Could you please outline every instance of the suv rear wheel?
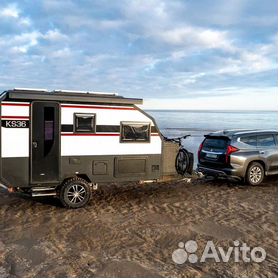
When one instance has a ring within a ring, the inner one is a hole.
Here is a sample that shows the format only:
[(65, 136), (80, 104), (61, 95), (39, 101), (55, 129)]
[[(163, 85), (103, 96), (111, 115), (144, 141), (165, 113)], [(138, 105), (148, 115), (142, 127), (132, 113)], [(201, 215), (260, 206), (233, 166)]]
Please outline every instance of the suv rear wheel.
[(246, 177), (246, 181), (251, 185), (258, 185), (263, 181), (264, 177), (264, 168), (261, 163), (257, 162), (252, 162), (249, 166), (247, 170)]

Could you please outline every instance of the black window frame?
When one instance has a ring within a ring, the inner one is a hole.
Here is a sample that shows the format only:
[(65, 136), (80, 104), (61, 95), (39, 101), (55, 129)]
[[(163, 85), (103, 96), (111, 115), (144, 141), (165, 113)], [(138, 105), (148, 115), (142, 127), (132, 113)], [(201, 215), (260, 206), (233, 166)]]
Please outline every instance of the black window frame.
[[(73, 132), (77, 134), (81, 133), (82, 134), (92, 134), (96, 133), (96, 113), (78, 113), (78, 112), (73, 114)], [(77, 123), (78, 116), (79, 117), (83, 117), (81, 116), (93, 117), (94, 121), (94, 125), (92, 130), (78, 130)]]
[[(123, 121), (121, 122), (120, 123), (120, 143), (150, 143), (151, 141), (151, 122), (127, 121)], [(137, 125), (135, 124), (142, 125), (147, 125), (148, 127), (148, 139), (146, 140), (138, 140), (134, 139), (129, 140), (123, 139), (123, 133), (122, 135), (124, 125)]]
[(276, 134), (273, 134), (275, 141), (277, 147), (278, 145), (278, 134), (274, 133)]

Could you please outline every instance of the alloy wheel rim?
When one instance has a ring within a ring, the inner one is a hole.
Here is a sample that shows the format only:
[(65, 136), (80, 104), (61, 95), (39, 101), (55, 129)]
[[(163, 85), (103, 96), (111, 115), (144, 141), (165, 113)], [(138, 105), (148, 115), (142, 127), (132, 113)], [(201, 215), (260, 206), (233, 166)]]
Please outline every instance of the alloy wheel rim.
[(76, 204), (80, 203), (81, 202), (85, 199), (86, 192), (85, 188), (81, 185), (77, 184), (73, 184), (68, 190), (67, 195), (68, 198), (71, 203)]
[(262, 171), (260, 167), (256, 166), (254, 167), (252, 167), (250, 171), (250, 179), (252, 183), (258, 183), (261, 179), (262, 175)]

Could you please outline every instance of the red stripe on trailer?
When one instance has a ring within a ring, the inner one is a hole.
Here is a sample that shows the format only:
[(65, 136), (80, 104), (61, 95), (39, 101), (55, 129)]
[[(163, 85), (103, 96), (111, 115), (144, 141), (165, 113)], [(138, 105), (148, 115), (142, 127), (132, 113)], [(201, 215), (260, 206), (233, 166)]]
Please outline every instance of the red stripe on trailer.
[[(133, 107), (111, 107), (95, 106), (77, 105), (61, 105), (62, 108), (88, 108), (99, 109), (116, 110), (137, 110)], [(31, 106), (31, 104), (27, 104), (19, 103), (21, 104), (9, 103), (1, 103), (0, 105), (3, 106)]]
[[(62, 136), (120, 136), (120, 134), (118, 133), (96, 133), (92, 134), (88, 133), (61, 133)], [(152, 133), (151, 136), (159, 136), (159, 134), (157, 133)]]
[(111, 107), (95, 106), (78, 105), (61, 105), (62, 108), (84, 108), (99, 109), (116, 110), (137, 110), (133, 107)]
[(1, 116), (0, 118), (3, 119), (24, 119), (29, 120), (29, 117), (25, 116)]
[(3, 106), (31, 106), (31, 104), (27, 104), (19, 103), (18, 104), (14, 103), (1, 103), (0, 105)]
[(80, 133), (76, 134), (78, 133), (61, 133), (62, 136), (118, 136), (121, 134), (117, 133), (99, 133), (91, 134), (83, 133), (85, 134)]

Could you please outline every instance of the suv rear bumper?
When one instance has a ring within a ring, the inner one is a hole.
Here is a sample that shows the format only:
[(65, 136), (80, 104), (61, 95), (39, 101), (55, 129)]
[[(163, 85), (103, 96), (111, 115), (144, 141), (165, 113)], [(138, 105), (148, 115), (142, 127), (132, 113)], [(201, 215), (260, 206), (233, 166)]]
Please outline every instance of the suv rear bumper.
[(208, 175), (220, 177), (230, 177), (238, 179), (241, 179), (241, 176), (239, 172), (238, 174), (236, 169), (228, 168), (218, 169), (214, 169), (210, 168), (200, 165), (197, 166), (197, 171), (198, 171), (204, 174), (204, 175)]

